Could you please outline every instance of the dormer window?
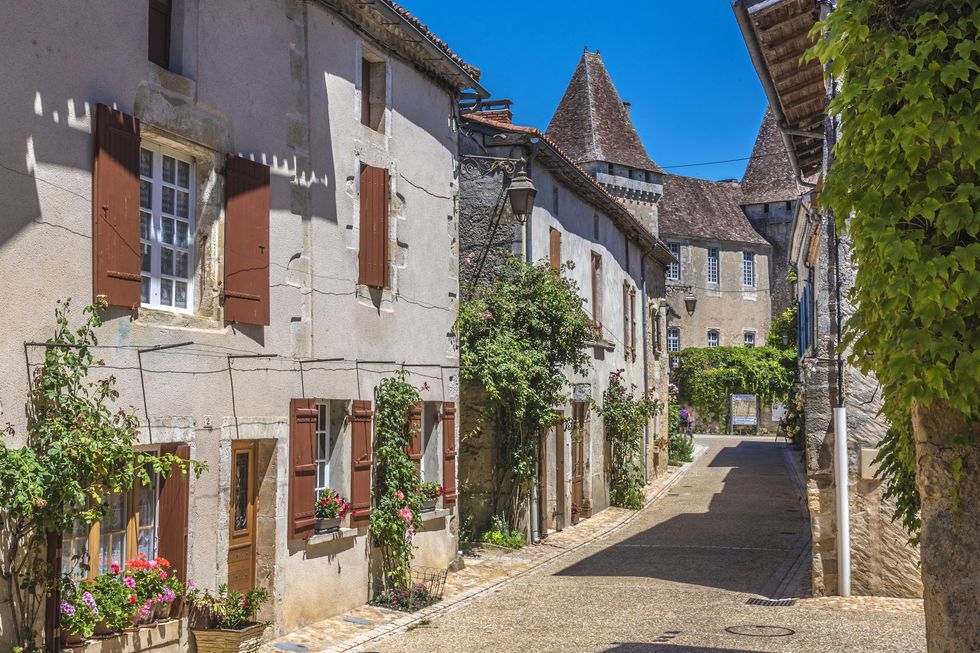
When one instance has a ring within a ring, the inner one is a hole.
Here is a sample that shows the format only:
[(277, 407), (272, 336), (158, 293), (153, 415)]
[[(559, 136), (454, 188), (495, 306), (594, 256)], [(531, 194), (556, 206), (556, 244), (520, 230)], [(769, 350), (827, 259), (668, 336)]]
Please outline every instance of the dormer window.
[(362, 54), (361, 65), (361, 93), (360, 120), (362, 124), (380, 133), (384, 133), (385, 129), (386, 85), (386, 65), (382, 58), (365, 50)]

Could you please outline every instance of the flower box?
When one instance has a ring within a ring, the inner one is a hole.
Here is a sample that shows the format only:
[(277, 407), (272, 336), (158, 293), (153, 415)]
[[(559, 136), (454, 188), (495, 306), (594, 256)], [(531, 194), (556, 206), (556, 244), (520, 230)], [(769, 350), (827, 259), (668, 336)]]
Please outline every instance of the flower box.
[(438, 501), (438, 497), (434, 497), (432, 498), (424, 499), (422, 503), (422, 512), (430, 512), (436, 510), (436, 505)]
[(257, 653), (262, 642), (262, 637), (267, 625), (263, 623), (257, 623), (238, 630), (222, 629), (191, 629), (196, 645), (198, 653)]
[(338, 517), (331, 518), (316, 518), (315, 520), (314, 529), (317, 534), (335, 532), (339, 530), (343, 517)]

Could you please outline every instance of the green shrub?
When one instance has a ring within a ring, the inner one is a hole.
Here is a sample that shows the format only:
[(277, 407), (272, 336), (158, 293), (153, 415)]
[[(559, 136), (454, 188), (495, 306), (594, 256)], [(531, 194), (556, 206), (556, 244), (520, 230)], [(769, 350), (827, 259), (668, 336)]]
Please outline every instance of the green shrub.
[(674, 462), (689, 462), (693, 461), (694, 442), (692, 437), (685, 434), (678, 433), (669, 438), (669, 461)]
[(493, 516), (491, 524), (491, 528), (482, 535), (481, 541), (486, 544), (514, 549), (520, 549), (526, 544), (522, 533), (511, 531), (509, 526), (503, 518), (498, 516)]

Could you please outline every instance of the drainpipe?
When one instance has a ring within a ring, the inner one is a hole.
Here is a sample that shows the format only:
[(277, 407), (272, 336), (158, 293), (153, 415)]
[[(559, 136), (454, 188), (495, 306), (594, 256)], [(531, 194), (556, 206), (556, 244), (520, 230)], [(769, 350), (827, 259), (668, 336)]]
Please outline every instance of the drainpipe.
[[(641, 325), (644, 346), (642, 352), (643, 381), (644, 397), (648, 398), (649, 392), (649, 386), (648, 353), (650, 337), (647, 315), (649, 308), (647, 300), (647, 280), (645, 270), (645, 260), (653, 250), (649, 249), (641, 255), (641, 267), (642, 303), (643, 307), (641, 318)], [(643, 464), (644, 480), (649, 483), (649, 468), (648, 461), (650, 437), (649, 420), (644, 423)]]
[(848, 461), (846, 410), (845, 406), (837, 406), (833, 408), (834, 420), (835, 446), (834, 456), (835, 464), (836, 498), (836, 513), (838, 529), (838, 585), (839, 595), (845, 597), (850, 596), (850, 539), (849, 516)]

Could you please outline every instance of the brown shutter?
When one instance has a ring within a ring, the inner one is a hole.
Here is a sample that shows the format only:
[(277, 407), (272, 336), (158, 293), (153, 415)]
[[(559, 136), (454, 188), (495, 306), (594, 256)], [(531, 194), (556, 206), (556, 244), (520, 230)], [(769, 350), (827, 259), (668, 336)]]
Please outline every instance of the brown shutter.
[(635, 288), (631, 288), (630, 293), (630, 341), (632, 345), (632, 360), (634, 363), (637, 359), (637, 354), (638, 346), (636, 338), (636, 319), (635, 314), (636, 292)]
[(99, 103), (96, 110), (96, 148), (93, 170), (93, 282), (94, 296), (105, 295), (110, 305), (134, 308), (140, 305), (141, 285), (140, 264), (141, 260), (140, 227), (140, 181), (139, 177), (140, 125), (136, 118)]
[(270, 171), (268, 166), (229, 154), (226, 165), (225, 273), (223, 294), (225, 321), (267, 326), (270, 322), (269, 291), (269, 251)]
[(314, 533), (314, 510), (316, 486), (316, 467), (315, 463), (317, 410), (314, 399), (292, 399), (290, 403), (289, 500), (289, 539), (307, 539)]
[[(60, 653), (61, 649), (60, 616), (59, 606), (61, 599), (61, 585), (58, 581), (48, 594), (45, 601), (44, 626), (45, 650), (51, 653)], [(53, 577), (60, 580), (62, 571), (61, 566), (63, 537), (61, 533), (48, 533), (46, 557)]]
[(551, 267), (556, 271), (560, 270), (561, 262), (561, 233), (559, 230), (551, 228), (549, 234), (549, 259)]
[(371, 476), (373, 460), (372, 455), (373, 446), (372, 429), (372, 405), (370, 400), (355, 400), (352, 407), (351, 422), (352, 443), (351, 512), (351, 526), (356, 527), (369, 524), (371, 512)]
[(422, 402), (417, 402), (410, 414), (408, 422), (409, 436), (409, 440), (405, 447), (406, 453), (411, 460), (415, 461), (417, 466), (421, 469), (422, 449), (422, 439), (421, 430), (422, 424), (423, 406)]
[[(601, 329), (602, 320), (601, 269), (602, 256), (593, 251), (592, 256), (592, 268), (591, 272), (592, 292), (592, 303), (593, 321), (597, 329)], [(599, 338), (603, 337), (600, 331)]]
[(148, 33), (148, 60), (164, 68), (169, 68), (169, 62), (171, 35), (171, 0), (149, 0)]
[(443, 502), (444, 508), (450, 508), (455, 505), (457, 493), (456, 488), (456, 405), (452, 402), (444, 402), (442, 412), (443, 462), (443, 484), (446, 490)]
[[(187, 546), (189, 506), (189, 469), (184, 472), (175, 469), (169, 477), (162, 479), (159, 493), (158, 554), (170, 562), (177, 577), (183, 581), (188, 581)], [(186, 463), (190, 460), (190, 447), (186, 444), (170, 444), (161, 446), (161, 453), (169, 453), (175, 455)], [(183, 607), (181, 602), (178, 606), (178, 614)]]
[(389, 200), (389, 174), (387, 169), (362, 165), (360, 183), (359, 284), (380, 288), (388, 286), (388, 222)]
[(623, 321), (624, 329), (623, 333), (624, 343), (624, 355), (627, 360), (629, 359), (631, 350), (630, 328), (629, 299), (629, 287), (628, 282), (624, 282), (623, 289)]

